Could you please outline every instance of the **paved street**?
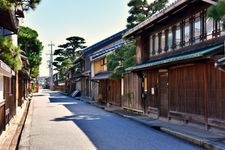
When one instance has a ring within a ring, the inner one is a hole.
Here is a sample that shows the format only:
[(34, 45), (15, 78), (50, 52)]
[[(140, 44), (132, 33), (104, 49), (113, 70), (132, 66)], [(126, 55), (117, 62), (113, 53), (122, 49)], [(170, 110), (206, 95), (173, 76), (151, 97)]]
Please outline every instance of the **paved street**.
[(19, 146), (19, 150), (24, 150), (29, 149), (33, 150), (38, 149), (44, 150), (57, 149), (67, 150), (71, 149), (76, 150), (90, 150), (94, 149), (105, 150), (157, 150), (163, 149), (161, 150), (199, 149), (201, 149), (190, 144), (168, 135), (149, 128), (130, 120), (121, 117), (80, 101), (62, 95), (58, 93), (52, 93), (44, 92), (38, 94), (33, 97), (26, 123)]

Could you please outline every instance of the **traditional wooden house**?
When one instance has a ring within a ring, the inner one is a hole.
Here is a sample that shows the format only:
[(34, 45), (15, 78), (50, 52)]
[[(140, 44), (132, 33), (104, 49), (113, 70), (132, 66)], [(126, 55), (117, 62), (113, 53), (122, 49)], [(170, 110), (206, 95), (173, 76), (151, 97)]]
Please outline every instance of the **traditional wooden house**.
[[(63, 78), (61, 78), (59, 73), (55, 73), (54, 75), (53, 73), (53, 83), (54, 87), (53, 85), (54, 88), (52, 89), (57, 90), (63, 92), (65, 92), (65, 80), (64, 82)], [(44, 84), (46, 84), (45, 82)]]
[(204, 124), (206, 127), (213, 126), (224, 128), (225, 124), (225, 73), (216, 68), (215, 65), (220, 66), (224, 66), (224, 50), (225, 32), (220, 22), (207, 17), (207, 9), (211, 6), (208, 1), (200, 0), (177, 0), (177, 1), (146, 20), (124, 34), (125, 38), (133, 36), (136, 40), (137, 46), (136, 50), (137, 60), (137, 65), (127, 69), (127, 71), (132, 73), (125, 74), (125, 79), (130, 77), (125, 84), (129, 84), (134, 80), (133, 75), (140, 81), (136, 87), (130, 86), (125, 86), (132, 91), (139, 91), (133, 95), (130, 103), (136, 103), (141, 104), (139, 109), (151, 115), (172, 119), (180, 119), (186, 122), (192, 122)]
[(110, 72), (107, 68), (107, 57), (106, 59), (107, 54), (122, 46), (125, 42), (122, 38), (122, 36), (125, 31), (121, 32), (120, 33), (119, 38), (115, 41), (107, 46), (91, 54), (90, 53), (91, 69), (91, 80), (96, 84), (95, 87), (95, 94), (98, 94), (97, 99), (102, 102), (119, 106), (121, 106), (121, 86), (122, 86), (121, 82), (122, 82), (120, 79), (116, 80), (110, 80), (109, 77)]
[[(5, 127), (16, 113), (16, 107), (18, 103), (17, 98), (17, 90), (16, 92), (17, 86), (17, 82), (16, 73), (6, 64), (1, 60), (0, 61), (0, 132), (2, 132), (5, 128)], [(17, 14), (17, 11), (13, 10), (0, 10), (0, 36), (4, 38), (4, 37), (13, 35), (13, 34), (17, 33), (18, 27), (18, 17), (22, 17), (21, 14)]]
[(74, 64), (67, 72), (67, 86), (68, 94), (70, 94), (76, 90), (82, 91), (81, 90), (81, 79), (83, 76), (81, 72), (83, 71), (83, 66), (85, 66), (81, 63), (83, 62), (81, 57), (79, 57), (79, 58), (75, 60), (73, 64)]
[(74, 67), (72, 67), (68, 69), (66, 73), (65, 86), (65, 91), (67, 94), (71, 94), (75, 89), (75, 84), (73, 80), (74, 80)]
[[(98, 84), (99, 84), (97, 80), (92, 80), (91, 75), (91, 66), (90, 55), (98, 51), (100, 51), (115, 44), (119, 41), (117, 40), (121, 40), (122, 34), (125, 31), (121, 31), (121, 32), (115, 34), (93, 45), (82, 50), (82, 56), (75, 60), (74, 62), (74, 66), (70, 69), (69, 70), (67, 74), (66, 86), (69, 91), (73, 91), (77, 89), (78, 89), (81, 91), (81, 95), (87, 97), (91, 98), (96, 100), (98, 96)], [(74, 84), (74, 86), (71, 86), (71, 84)]]
[(30, 84), (32, 83), (30, 83), (32, 79), (29, 72), (30, 72), (29, 69), (29, 64), (30, 66), (28, 58), (26, 57), (26, 53), (27, 52), (23, 51), (21, 53), (21, 59), (23, 64), (23, 68), (22, 69), (18, 71), (18, 88), (19, 86), (18, 91), (18, 106), (21, 106), (23, 103), (25, 99), (26, 101), (29, 97), (30, 92), (31, 94), (31, 89)]

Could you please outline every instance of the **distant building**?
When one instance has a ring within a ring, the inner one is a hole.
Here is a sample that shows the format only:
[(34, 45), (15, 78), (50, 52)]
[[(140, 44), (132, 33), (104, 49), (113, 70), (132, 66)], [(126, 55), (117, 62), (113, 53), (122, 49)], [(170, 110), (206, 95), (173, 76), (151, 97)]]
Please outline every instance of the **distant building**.
[(47, 83), (46, 80), (48, 77), (49, 76), (40, 76), (37, 78), (39, 86), (43, 87), (41, 88), (46, 88)]

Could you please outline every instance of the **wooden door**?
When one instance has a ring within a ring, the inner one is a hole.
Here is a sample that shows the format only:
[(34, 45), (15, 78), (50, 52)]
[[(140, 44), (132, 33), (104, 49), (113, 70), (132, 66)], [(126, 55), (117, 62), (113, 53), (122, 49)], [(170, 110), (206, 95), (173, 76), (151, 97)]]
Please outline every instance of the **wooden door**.
[(117, 106), (121, 106), (121, 80), (108, 80), (108, 85), (107, 89), (108, 97), (108, 101), (109, 103)]
[(107, 80), (99, 80), (99, 95), (101, 95), (101, 100), (102, 102), (107, 103), (108, 96), (107, 93), (107, 89), (108, 85), (107, 87), (108, 83), (107, 85)]
[(159, 89), (158, 93), (159, 91), (160, 107), (160, 116), (164, 117), (168, 117), (168, 73), (164, 73), (165, 74), (161, 74), (159, 77)]

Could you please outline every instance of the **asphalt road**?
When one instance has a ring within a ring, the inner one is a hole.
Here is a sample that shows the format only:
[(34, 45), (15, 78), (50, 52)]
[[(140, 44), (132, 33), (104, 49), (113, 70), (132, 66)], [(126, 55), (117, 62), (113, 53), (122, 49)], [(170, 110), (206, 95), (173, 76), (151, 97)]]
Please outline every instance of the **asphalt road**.
[(96, 149), (103, 150), (182, 150), (201, 149), (198, 147), (158, 131), (152, 129), (130, 120), (105, 111), (80, 101), (62, 95), (58, 93), (45, 92), (35, 95), (32, 101), (27, 119), (21, 138), (19, 146), (19, 150), (54, 150), (58, 149), (63, 150), (92, 150)]

